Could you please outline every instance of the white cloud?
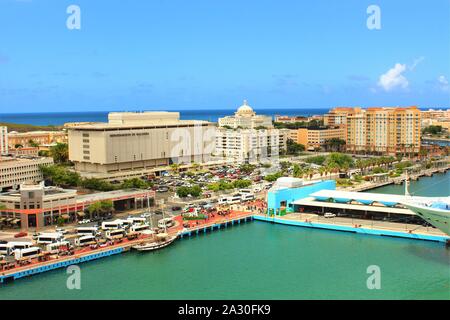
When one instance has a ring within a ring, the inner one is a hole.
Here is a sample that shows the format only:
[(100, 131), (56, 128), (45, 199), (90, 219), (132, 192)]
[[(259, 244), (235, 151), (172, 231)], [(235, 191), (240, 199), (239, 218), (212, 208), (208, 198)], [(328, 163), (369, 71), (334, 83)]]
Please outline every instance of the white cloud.
[(447, 80), (445, 76), (442, 75), (438, 77), (438, 82), (441, 90), (444, 91), (449, 91), (450, 89), (449, 81)]
[(381, 75), (378, 82), (378, 86), (382, 87), (386, 91), (390, 91), (394, 89), (399, 87), (403, 89), (407, 89), (409, 85), (409, 82), (403, 74), (406, 70), (406, 65), (404, 64), (396, 63), (394, 67), (390, 69), (384, 74)]

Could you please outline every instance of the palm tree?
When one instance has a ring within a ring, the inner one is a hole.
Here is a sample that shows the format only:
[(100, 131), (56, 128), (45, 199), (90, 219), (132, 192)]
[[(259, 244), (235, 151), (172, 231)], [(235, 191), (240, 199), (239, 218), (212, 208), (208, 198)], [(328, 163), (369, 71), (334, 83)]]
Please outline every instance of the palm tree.
[(50, 153), (53, 158), (55, 163), (64, 163), (68, 161), (69, 153), (68, 148), (68, 144), (64, 143), (57, 143), (56, 145), (51, 147), (50, 149)]

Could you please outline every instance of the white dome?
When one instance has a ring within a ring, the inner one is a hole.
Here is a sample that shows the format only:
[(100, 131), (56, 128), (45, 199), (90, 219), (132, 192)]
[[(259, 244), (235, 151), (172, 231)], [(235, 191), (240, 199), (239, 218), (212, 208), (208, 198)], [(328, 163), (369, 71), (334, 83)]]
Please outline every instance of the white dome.
[(255, 114), (252, 108), (247, 104), (247, 100), (244, 100), (243, 105), (239, 107), (236, 113), (238, 115), (253, 115)]

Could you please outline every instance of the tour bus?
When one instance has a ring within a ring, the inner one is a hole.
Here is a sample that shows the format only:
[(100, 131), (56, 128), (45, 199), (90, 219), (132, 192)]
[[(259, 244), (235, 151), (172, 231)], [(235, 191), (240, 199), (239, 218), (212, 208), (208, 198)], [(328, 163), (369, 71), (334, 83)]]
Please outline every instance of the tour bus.
[(77, 235), (92, 235), (96, 236), (100, 234), (98, 230), (98, 227), (94, 226), (95, 227), (82, 227), (76, 228)]
[(149, 225), (144, 223), (144, 224), (135, 225), (131, 226), (130, 231), (133, 232), (143, 232), (141, 231), (149, 229)]
[(228, 202), (228, 198), (227, 196), (223, 196), (218, 199), (218, 203), (222, 205), (225, 204), (229, 203)]
[(14, 256), (16, 260), (18, 260), (22, 258), (36, 258), (41, 253), (41, 249), (38, 247), (29, 247), (31, 248), (18, 249), (14, 251)]
[(125, 220), (132, 222), (131, 223), (132, 225), (139, 224), (144, 224), (148, 221), (147, 220), (146, 218), (138, 217), (130, 217)]
[(254, 200), (255, 198), (254, 194), (250, 194), (252, 193), (248, 194), (241, 194), (241, 200), (244, 201)]
[(80, 246), (85, 246), (91, 244), (91, 242), (96, 242), (97, 239), (96, 238), (94, 235), (85, 235), (75, 239), (75, 245)]
[(158, 227), (161, 228), (168, 228), (172, 227), (175, 223), (172, 218), (165, 218), (158, 221)]
[(1, 244), (0, 245), (0, 254), (7, 255), (12, 255), (16, 249), (22, 249), (29, 248), (33, 246), (32, 242), (7, 242), (9, 243)]
[(120, 228), (119, 229), (107, 230), (106, 233), (105, 237), (109, 240), (120, 239), (124, 237), (126, 233), (124, 229)]
[(242, 199), (241, 196), (242, 195), (233, 195), (229, 197), (228, 198), (227, 203), (230, 204), (240, 203)]
[(58, 242), (63, 240), (64, 238), (64, 236), (60, 233), (42, 233), (38, 235), (36, 242), (39, 244), (48, 244)]
[(119, 219), (116, 220), (107, 222), (102, 222), (102, 229), (105, 230), (109, 230), (118, 229), (123, 227), (123, 221)]
[(127, 219), (128, 220), (121, 220), (122, 222), (122, 228), (126, 229), (130, 228), (133, 224), (133, 222), (132, 221)]
[(64, 246), (69, 247), (69, 242), (67, 241), (60, 241), (62, 242), (57, 242), (48, 244), (45, 246), (45, 250), (48, 252), (52, 253), (56, 253), (58, 252), (60, 247)]

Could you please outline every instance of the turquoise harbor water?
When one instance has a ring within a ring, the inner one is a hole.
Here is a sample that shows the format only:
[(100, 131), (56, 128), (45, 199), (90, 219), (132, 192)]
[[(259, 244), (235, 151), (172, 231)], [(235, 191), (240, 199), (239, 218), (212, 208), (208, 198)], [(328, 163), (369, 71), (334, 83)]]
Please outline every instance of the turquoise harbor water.
[[(21, 279), (0, 288), (0, 299), (247, 299), (446, 299), (450, 299), (450, 250), (440, 243), (359, 235), (349, 233), (284, 226), (255, 221), (188, 239), (177, 241), (174, 245), (156, 253), (141, 253), (131, 252), (80, 265), (81, 271), (81, 290), (70, 290), (66, 288), (67, 275), (63, 269)], [(412, 183), (412, 190), (417, 184), (428, 182), (427, 194), (435, 186), (434, 195), (445, 195), (445, 181), (449, 184), (448, 174), (426, 178)], [(369, 276), (366, 272), (369, 265), (379, 265), (381, 273), (381, 290), (368, 290), (366, 283)], [(442, 178), (444, 182), (432, 184)]]

